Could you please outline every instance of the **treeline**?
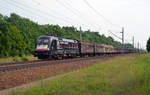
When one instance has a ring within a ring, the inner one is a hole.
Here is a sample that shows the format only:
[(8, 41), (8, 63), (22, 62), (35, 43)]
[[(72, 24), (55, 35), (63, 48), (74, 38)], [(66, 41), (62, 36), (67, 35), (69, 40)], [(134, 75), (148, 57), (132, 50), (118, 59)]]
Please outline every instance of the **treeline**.
[[(0, 14), (0, 57), (19, 56), (17, 55), (21, 56), (25, 54), (30, 54), (34, 51), (35, 47), (35, 42), (36, 40), (39, 36), (48, 34), (66, 38), (70, 38), (79, 40), (80, 38), (80, 31), (76, 28), (72, 26), (73, 27), (61, 27), (58, 25), (50, 25), (48, 24), (44, 25), (40, 25), (26, 18), (21, 17), (18, 15), (14, 13), (13, 13), (9, 16), (11, 17), (5, 16), (4, 16)], [(104, 35), (100, 35), (99, 32), (95, 32), (90, 30), (86, 31), (82, 31), (83, 40), (89, 42), (95, 42), (103, 44), (109, 44), (118, 47), (120, 47), (121, 43), (116, 41), (111, 37), (107, 37)], [(132, 45), (128, 44), (129, 45), (124, 45), (127, 47), (132, 47)]]

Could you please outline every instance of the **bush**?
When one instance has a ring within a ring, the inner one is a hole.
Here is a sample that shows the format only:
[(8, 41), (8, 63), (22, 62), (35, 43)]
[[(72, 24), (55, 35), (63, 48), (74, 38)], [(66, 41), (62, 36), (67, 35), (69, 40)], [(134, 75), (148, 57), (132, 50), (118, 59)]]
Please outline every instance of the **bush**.
[(13, 59), (14, 62), (19, 62), (19, 57), (17, 56), (16, 55)]
[(21, 59), (24, 63), (25, 62), (29, 61), (27, 57), (23, 56)]

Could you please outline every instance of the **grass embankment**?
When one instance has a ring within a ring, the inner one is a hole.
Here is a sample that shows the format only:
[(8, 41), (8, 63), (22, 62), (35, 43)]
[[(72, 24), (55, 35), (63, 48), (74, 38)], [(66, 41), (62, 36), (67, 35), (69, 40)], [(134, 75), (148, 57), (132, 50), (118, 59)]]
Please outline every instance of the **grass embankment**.
[(19, 57), (18, 56), (14, 57), (2, 58), (0, 58), (0, 63), (4, 63), (15, 62), (21, 62), (28, 61), (37, 60), (37, 58), (31, 55), (27, 56)]
[(42, 81), (40, 86), (33, 88), (30, 90), (23, 92), (13, 93), (13, 95), (150, 95), (150, 54), (144, 54), (140, 55), (136, 55), (125, 57), (118, 57), (114, 59), (104, 62), (100, 64), (97, 64), (86, 69), (69, 73), (66, 75), (60, 78), (56, 78), (56, 80), (52, 80), (49, 82), (43, 83)]

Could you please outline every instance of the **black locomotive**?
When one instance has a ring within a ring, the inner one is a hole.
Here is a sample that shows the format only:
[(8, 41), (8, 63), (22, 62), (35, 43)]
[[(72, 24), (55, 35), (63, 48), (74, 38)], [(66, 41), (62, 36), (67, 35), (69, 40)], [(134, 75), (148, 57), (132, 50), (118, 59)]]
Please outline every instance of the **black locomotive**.
[(34, 53), (34, 55), (38, 57), (40, 59), (54, 58), (63, 57), (70, 57), (79, 55), (79, 44), (77, 43), (80, 43), (76, 40), (62, 38), (51, 36), (42, 36), (38, 38), (36, 42), (36, 49)]

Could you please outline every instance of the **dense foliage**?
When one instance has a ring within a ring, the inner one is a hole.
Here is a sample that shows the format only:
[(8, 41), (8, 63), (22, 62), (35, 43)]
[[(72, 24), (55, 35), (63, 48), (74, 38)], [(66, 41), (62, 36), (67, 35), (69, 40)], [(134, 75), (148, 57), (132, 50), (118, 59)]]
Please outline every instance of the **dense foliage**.
[(148, 52), (150, 52), (150, 37), (147, 42), (147, 43), (146, 47)]
[[(80, 38), (80, 31), (76, 28), (72, 26), (73, 27), (61, 27), (58, 25), (50, 25), (48, 24), (44, 25), (40, 25), (26, 18), (23, 18), (18, 15), (14, 13), (13, 13), (9, 16), (11, 17), (4, 16), (0, 14), (0, 57), (4, 57), (20, 55), (20, 56), (24, 54), (31, 54), (35, 47), (35, 42), (36, 40), (39, 36), (48, 34), (52, 35), (66, 38), (70, 38), (79, 40)], [(104, 35), (100, 35), (99, 32), (96, 32), (88, 30), (89, 31), (82, 31), (83, 39), (84, 41), (91, 42), (95, 42), (105, 44), (109, 44), (118, 47), (120, 47), (120, 42), (114, 41), (115, 40), (111, 37), (107, 37)], [(127, 47), (132, 47), (132, 45), (128, 44)]]

